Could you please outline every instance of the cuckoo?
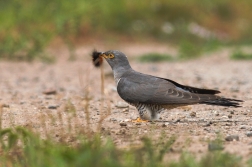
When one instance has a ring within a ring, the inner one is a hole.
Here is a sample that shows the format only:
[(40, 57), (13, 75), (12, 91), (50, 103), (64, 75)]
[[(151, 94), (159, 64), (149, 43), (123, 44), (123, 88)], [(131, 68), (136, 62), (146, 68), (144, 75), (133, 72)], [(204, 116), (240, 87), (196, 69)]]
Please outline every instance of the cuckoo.
[(130, 65), (126, 55), (119, 51), (115, 50), (111, 50), (106, 52), (93, 52), (93, 60), (98, 59), (98, 64), (103, 56), (108, 63), (112, 69), (119, 96), (124, 100), (131, 105), (136, 107), (139, 113), (140, 119), (138, 117), (138, 121), (144, 120), (148, 120), (152, 121), (158, 119), (161, 111), (165, 109), (172, 109), (178, 107), (197, 104), (215, 105), (219, 106), (236, 107), (241, 107), (240, 103), (244, 101), (235, 99), (222, 97), (215, 95), (221, 92), (217, 90), (207, 89), (203, 89), (190, 86), (186, 86), (169, 79), (159, 77), (141, 73), (136, 71), (132, 69)]

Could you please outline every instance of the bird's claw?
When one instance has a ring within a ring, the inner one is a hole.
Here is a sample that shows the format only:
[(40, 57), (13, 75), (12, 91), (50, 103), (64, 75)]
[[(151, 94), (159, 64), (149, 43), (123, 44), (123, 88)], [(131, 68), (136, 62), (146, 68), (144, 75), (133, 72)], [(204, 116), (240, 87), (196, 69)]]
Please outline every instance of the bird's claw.
[(147, 120), (142, 120), (142, 119), (138, 117), (136, 120), (132, 120), (131, 122), (138, 123), (144, 123), (149, 121)]

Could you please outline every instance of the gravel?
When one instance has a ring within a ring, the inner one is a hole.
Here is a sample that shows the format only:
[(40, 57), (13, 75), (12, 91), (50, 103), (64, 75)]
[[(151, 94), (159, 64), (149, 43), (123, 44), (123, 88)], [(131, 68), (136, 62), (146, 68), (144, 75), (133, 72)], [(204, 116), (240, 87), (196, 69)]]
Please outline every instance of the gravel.
[[(60, 132), (67, 133), (68, 117), (74, 114), (66, 112), (64, 107), (70, 100), (76, 109), (76, 115), (83, 115), (83, 117), (79, 117), (72, 119), (72, 124), (81, 129), (87, 128), (86, 117), (89, 112), (89, 118), (98, 118), (96, 119), (90, 119), (90, 128), (92, 132), (97, 132), (97, 126), (101, 125), (111, 132), (111, 139), (121, 148), (127, 148), (134, 140), (135, 144), (141, 144), (141, 138), (146, 135), (147, 130), (154, 143), (164, 134), (167, 140), (172, 136), (176, 137), (176, 143), (184, 147), (183, 150), (189, 150), (197, 155), (200, 148), (202, 152), (207, 151), (206, 141), (213, 140), (217, 138), (219, 134), (226, 136), (237, 134), (240, 139), (238, 142), (225, 142), (221, 145), (213, 143), (209, 144), (209, 150), (223, 149), (225, 146), (225, 151), (232, 153), (235, 149), (239, 155), (243, 157), (251, 156), (249, 148), (244, 146), (251, 142), (251, 132), (252, 123), (251, 119), (252, 113), (252, 79), (250, 71), (252, 70), (251, 61), (233, 61), (228, 59), (231, 49), (224, 49), (216, 52), (212, 55), (204, 56), (199, 59), (187, 61), (152, 63), (145, 63), (134, 61), (134, 56), (140, 55), (144, 53), (154, 52), (171, 53), (172, 49), (168, 46), (153, 45), (143, 46), (127, 44), (118, 48), (127, 54), (131, 62), (131, 66), (137, 71), (173, 80), (181, 84), (198, 87), (213, 89), (218, 88), (221, 92), (220, 96), (245, 100), (241, 108), (234, 108), (204, 105), (192, 105), (189, 111), (184, 109), (178, 108), (165, 111), (161, 113), (162, 120), (157, 121), (156, 124), (127, 122), (127, 126), (118, 125), (121, 120), (132, 119), (140, 116), (135, 108), (127, 104), (119, 104), (123, 101), (114, 89), (109, 88), (110, 85), (116, 86), (112, 75), (106, 75), (104, 82), (104, 99), (101, 93), (100, 70), (93, 67), (88, 56), (93, 47), (89, 48), (84, 46), (78, 50), (77, 54), (81, 54), (78, 61), (67, 61), (68, 55), (67, 50), (59, 49), (55, 52), (59, 57), (59, 61), (51, 65), (44, 64), (36, 61), (32, 63), (20, 62), (0, 62), (0, 84), (1, 97), (0, 102), (9, 106), (7, 107), (2, 107), (2, 128), (7, 128), (15, 126), (28, 126), (37, 124), (41, 126), (34, 130), (44, 136), (45, 132), (41, 123), (44, 118), (49, 133), (57, 134)], [(111, 73), (111, 69), (108, 64), (104, 61), (104, 73)], [(49, 90), (57, 90), (57, 94), (46, 95), (41, 92)], [(85, 109), (86, 105), (81, 101), (88, 99), (89, 106), (88, 113)], [(126, 135), (115, 135), (115, 133), (124, 134), (120, 129), (126, 129)], [(151, 66), (158, 67), (157, 71), (149, 69)], [(104, 51), (112, 46), (102, 46)], [(162, 127), (165, 122), (171, 122), (163, 128)], [(197, 113), (195, 117), (189, 115), (194, 112)], [(47, 109), (51, 106), (57, 109)], [(188, 141), (194, 141), (189, 144), (185, 143)], [(33, 82), (34, 78), (38, 78), (36, 82)], [(228, 118), (230, 113), (233, 118)], [(60, 56), (66, 56), (66, 60)], [(202, 127), (203, 123), (208, 127)], [(197, 79), (199, 75), (202, 79)], [(25, 80), (20, 80), (20, 78), (25, 78)], [(105, 118), (100, 122), (101, 118)], [(141, 135), (137, 132), (141, 131)]]

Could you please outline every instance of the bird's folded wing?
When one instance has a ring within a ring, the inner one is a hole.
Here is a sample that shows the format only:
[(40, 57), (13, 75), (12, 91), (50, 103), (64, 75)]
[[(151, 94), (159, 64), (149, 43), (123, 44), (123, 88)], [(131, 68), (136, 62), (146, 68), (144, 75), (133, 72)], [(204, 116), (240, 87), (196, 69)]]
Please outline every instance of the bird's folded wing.
[[(130, 74), (123, 75), (120, 80), (117, 87), (117, 91), (121, 98), (128, 102), (133, 103), (137, 103), (137, 102), (149, 104), (157, 104), (161, 105), (170, 104), (193, 104), (205, 101), (212, 100), (220, 98), (219, 96), (213, 95), (219, 91), (214, 92), (214, 90), (209, 90), (213, 94), (207, 94), (193, 93), (189, 91), (187, 86), (184, 86), (179, 84), (175, 86), (176, 82), (169, 80), (139, 73), (130, 75)], [(199, 92), (203, 91), (203, 92), (208, 90), (196, 88)], [(194, 89), (194, 87), (189, 87), (190, 89)]]

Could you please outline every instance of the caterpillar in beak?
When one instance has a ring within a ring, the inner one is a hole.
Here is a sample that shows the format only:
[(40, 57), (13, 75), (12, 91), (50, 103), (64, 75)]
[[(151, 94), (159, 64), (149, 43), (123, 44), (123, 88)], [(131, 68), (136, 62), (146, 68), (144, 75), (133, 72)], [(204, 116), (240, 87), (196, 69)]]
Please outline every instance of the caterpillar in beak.
[(92, 60), (95, 67), (97, 67), (101, 66), (103, 62), (103, 58), (100, 56), (102, 53), (103, 52), (99, 52), (95, 50), (93, 51), (91, 57), (92, 55)]

